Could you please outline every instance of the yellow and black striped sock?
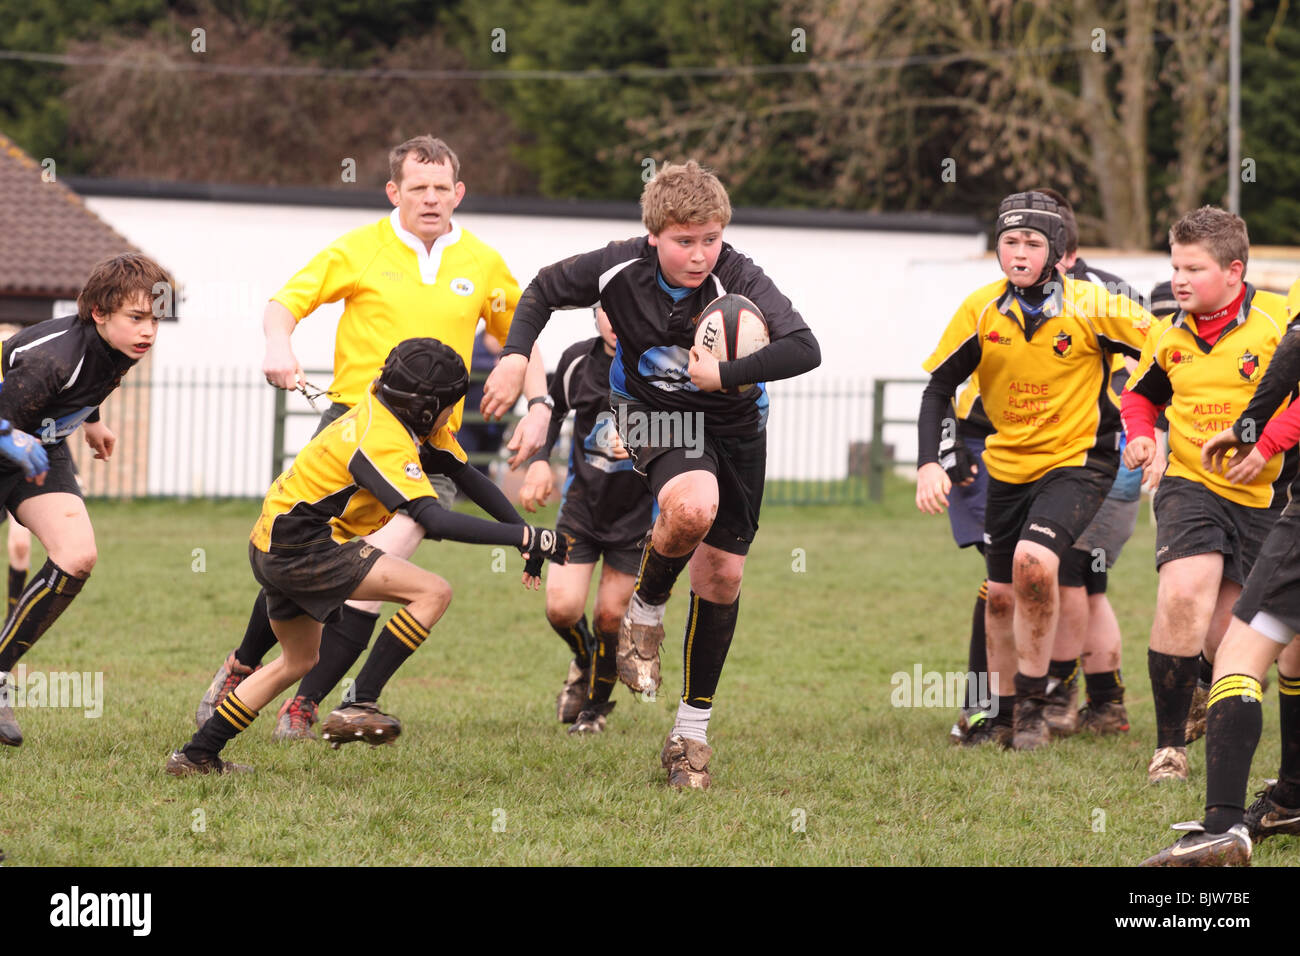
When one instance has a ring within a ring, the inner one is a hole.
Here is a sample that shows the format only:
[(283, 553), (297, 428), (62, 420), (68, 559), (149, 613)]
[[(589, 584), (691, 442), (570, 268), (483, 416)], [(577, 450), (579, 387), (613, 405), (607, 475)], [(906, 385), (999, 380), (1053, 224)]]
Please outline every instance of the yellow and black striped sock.
[(572, 625), (560, 625), (550, 621), (553, 629), (569, 647), (580, 667), (586, 668), (590, 664), (591, 654), (590, 647), (594, 643), (585, 614), (578, 622)]
[(0, 671), (9, 671), (20, 657), (42, 636), (82, 589), (86, 579), (76, 577), (61, 569), (48, 559), (34, 576), (0, 631)]
[(1098, 704), (1113, 702), (1122, 703), (1124, 698), (1124, 688), (1121, 669), (1084, 674), (1087, 699), (1089, 703)]
[(194, 735), (184, 749), (187, 757), (197, 762), (218, 754), (231, 739), (244, 730), (257, 718), (258, 712), (248, 708), (233, 691), (217, 706), (211, 718)]
[(1262, 730), (1262, 693), (1259, 681), (1250, 675), (1232, 674), (1221, 678), (1212, 685), (1207, 707), (1206, 760), (1207, 771), (1205, 824), (1208, 832), (1221, 833), (1242, 822), (1250, 767)]
[(357, 703), (376, 703), (386, 683), (401, 665), (428, 638), (429, 630), (413, 618), (406, 607), (396, 612), (381, 631), (354, 685), (354, 698)]
[(988, 591), (988, 582), (986, 578), (981, 584), (973, 610), (970, 637), (968, 649), (968, 672), (978, 675), (988, 671), (985, 625), (986, 608)]
[(1284, 807), (1297, 807), (1300, 803), (1300, 677), (1291, 677), (1283, 674), (1279, 668), (1279, 712), (1281, 735), (1281, 758), (1278, 776), (1279, 781), (1274, 791), (1273, 798)]
[(636, 594), (645, 603), (651, 605), (661, 605), (667, 602), (676, 579), (689, 562), (694, 553), (694, 549), (684, 555), (673, 557), (667, 557), (659, 553), (648, 541), (644, 549), (636, 586)]
[(692, 591), (683, 649), (684, 667), (682, 702), (698, 708), (710, 708), (737, 623), (739, 600), (725, 605), (704, 600)]
[(616, 652), (618, 635), (616, 631), (606, 633), (596, 629), (594, 636), (596, 648), (589, 681), (587, 707), (607, 702), (617, 680)]

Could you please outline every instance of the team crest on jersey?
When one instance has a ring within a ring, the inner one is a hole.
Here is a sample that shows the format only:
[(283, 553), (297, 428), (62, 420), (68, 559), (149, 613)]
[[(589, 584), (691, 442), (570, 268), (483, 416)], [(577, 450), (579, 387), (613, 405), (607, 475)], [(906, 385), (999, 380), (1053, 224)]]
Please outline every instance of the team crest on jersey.
[(468, 296), (472, 294), (474, 290), (474, 283), (470, 280), (466, 278), (456, 278), (451, 281), (450, 286), (451, 290), (455, 293), (462, 296)]
[(1244, 380), (1248, 382), (1254, 382), (1258, 376), (1260, 371), (1260, 365), (1258, 357), (1248, 350), (1239, 357), (1237, 365), (1238, 370)]
[(422, 473), (418, 464), (414, 462), (409, 462), (404, 465), (404, 473), (413, 480), (418, 480), (422, 477)]
[(1056, 333), (1053, 343), (1053, 351), (1058, 357), (1065, 358), (1069, 358), (1072, 347), (1072, 338), (1070, 334), (1064, 332)]

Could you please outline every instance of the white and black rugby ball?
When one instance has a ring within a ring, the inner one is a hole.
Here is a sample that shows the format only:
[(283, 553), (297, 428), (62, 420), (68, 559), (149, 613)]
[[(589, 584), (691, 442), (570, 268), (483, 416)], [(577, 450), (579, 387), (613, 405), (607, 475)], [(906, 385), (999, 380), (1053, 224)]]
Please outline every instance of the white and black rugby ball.
[(745, 357), (769, 344), (770, 339), (767, 324), (760, 310), (746, 297), (736, 294), (728, 294), (715, 299), (703, 309), (697, 323), (694, 345), (710, 352), (720, 361), (729, 361)]

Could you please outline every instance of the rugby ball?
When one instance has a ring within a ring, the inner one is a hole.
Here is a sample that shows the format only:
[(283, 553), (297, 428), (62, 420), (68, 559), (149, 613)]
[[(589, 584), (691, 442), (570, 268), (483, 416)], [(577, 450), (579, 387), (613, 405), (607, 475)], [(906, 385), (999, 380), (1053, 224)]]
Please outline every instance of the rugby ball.
[(767, 324), (761, 312), (749, 299), (737, 294), (728, 294), (715, 299), (704, 308), (698, 319), (695, 336), (695, 345), (710, 352), (720, 361), (729, 361), (745, 357), (769, 344), (770, 339)]

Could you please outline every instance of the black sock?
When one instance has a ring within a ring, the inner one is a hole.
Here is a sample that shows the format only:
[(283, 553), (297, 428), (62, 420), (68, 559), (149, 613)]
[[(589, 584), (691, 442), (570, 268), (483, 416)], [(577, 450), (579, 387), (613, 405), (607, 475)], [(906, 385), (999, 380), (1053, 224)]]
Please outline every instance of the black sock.
[(563, 626), (553, 622), (549, 622), (554, 630), (572, 651), (575, 660), (581, 668), (588, 667), (591, 657), (590, 648), (594, 642), (585, 614), (579, 621), (572, 625)]
[(8, 574), (8, 613), (11, 614), (19, 602), (26, 582), (27, 570), (14, 568), (11, 564)]
[(384, 686), (401, 665), (427, 638), (429, 631), (412, 617), (405, 607), (397, 611), (382, 630), (354, 685), (354, 698), (356, 702), (374, 703), (378, 701)]
[(983, 709), (991, 706), (987, 691), (989, 678), (985, 676), (985, 693), (981, 696), (979, 689), (980, 674), (987, 675), (988, 669), (985, 624), (985, 612), (987, 597), (987, 579), (981, 584), (973, 610), (968, 656), (968, 674), (973, 675), (974, 684), (971, 683), (972, 678), (968, 677), (966, 709)]
[(236, 692), (231, 692), (217, 707), (212, 716), (193, 736), (191, 741), (182, 749), (191, 760), (200, 761), (204, 758), (217, 755), (228, 742), (251, 724), (258, 714), (240, 701)]
[(302, 680), (296, 695), (307, 697), (319, 705), (339, 683), (360, 657), (368, 645), (379, 614), (360, 610), (345, 604), (338, 619), (323, 628), (318, 662)]
[(974, 607), (968, 653), (968, 671), (977, 675), (987, 671), (987, 648), (985, 626), (985, 616), (988, 584), (986, 579), (980, 587)]
[(1124, 698), (1124, 689), (1121, 670), (1117, 670), (1092, 673), (1085, 673), (1085, 683), (1088, 702), (1098, 704), (1115, 702), (1122, 703)]
[(692, 591), (683, 649), (684, 667), (682, 701), (691, 706), (706, 709), (711, 707), (725, 659), (734, 635), (738, 614), (739, 599), (727, 605), (718, 604), (702, 599)]
[(1070, 684), (1076, 682), (1079, 669), (1079, 662), (1077, 658), (1067, 660), (1050, 660), (1049, 665), (1048, 676), (1056, 678), (1063, 683)]
[(591, 670), (587, 706), (590, 707), (606, 702), (610, 696), (617, 679), (616, 653), (618, 636), (617, 631), (606, 633), (596, 630), (594, 634), (595, 647), (594, 664)]
[(1198, 676), (1198, 682), (1208, 689), (1211, 685), (1213, 681), (1213, 662), (1206, 659), (1203, 652), (1198, 655), (1198, 663), (1199, 667)]
[(1278, 782), (1272, 798), (1284, 807), (1293, 808), (1300, 805), (1300, 678), (1285, 676), (1279, 668), (1279, 712), (1281, 735), (1281, 758), (1278, 775)]
[(31, 581), (17, 607), (11, 612), (0, 633), (0, 671), (10, 671), (19, 658), (37, 641), (63, 612), (83, 587), (86, 579), (77, 578), (60, 569), (48, 559)]
[(234, 654), (238, 662), (248, 667), (255, 667), (260, 664), (265, 656), (277, 642), (269, 620), (265, 592), (260, 590), (249, 617), (244, 638)]
[(1148, 668), (1153, 691), (1157, 723), (1157, 748), (1186, 746), (1185, 726), (1199, 670), (1199, 656), (1177, 656), (1165, 654), (1148, 649)]
[(644, 550), (636, 588), (636, 593), (644, 603), (652, 605), (662, 605), (668, 601), (673, 584), (682, 570), (689, 562), (695, 549), (679, 557), (666, 557), (658, 553), (651, 543), (647, 543)]
[(1013, 721), (1016, 699), (1016, 695), (997, 695), (998, 712), (995, 718), (995, 725), (1007, 727), (1013, 726)]
[(1206, 831), (1220, 834), (1242, 821), (1250, 767), (1262, 730), (1261, 688), (1258, 680), (1241, 673), (1222, 677), (1212, 685), (1207, 709), (1206, 760)]

